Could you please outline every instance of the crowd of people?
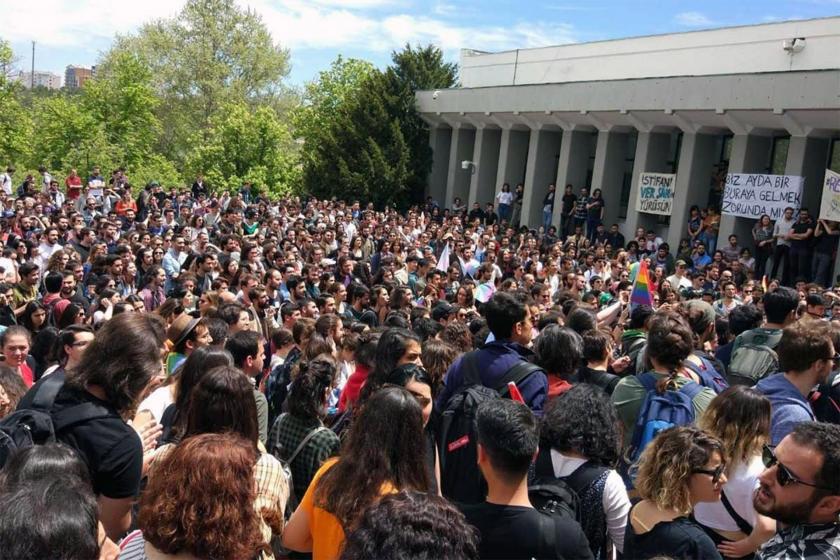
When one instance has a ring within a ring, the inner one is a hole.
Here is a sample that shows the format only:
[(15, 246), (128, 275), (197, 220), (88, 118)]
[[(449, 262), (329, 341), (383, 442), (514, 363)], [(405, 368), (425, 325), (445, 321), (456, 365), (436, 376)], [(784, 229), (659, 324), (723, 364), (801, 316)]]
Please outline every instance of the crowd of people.
[[(601, 190), (565, 188), (561, 224), (553, 224), (554, 186), (545, 197), (541, 227), (520, 226), (522, 187), (503, 186), (494, 204), (442, 208), (431, 198), (403, 212), (353, 201), (266, 197), (247, 183), (238, 191), (213, 191), (200, 175), (191, 188), (133, 187), (124, 168), (104, 178), (97, 168), (84, 181), (74, 169), (61, 185), (44, 167), (16, 189), (11, 168), (0, 179), (0, 353), (0, 559), (60, 559), (481, 558), (840, 558), (840, 286), (830, 286), (821, 240), (838, 235), (836, 223), (811, 224), (805, 208), (774, 225), (763, 218), (756, 223), (753, 253), (733, 236), (718, 250), (712, 210), (692, 210), (687, 238), (675, 253), (652, 231), (641, 230), (627, 243), (617, 224), (605, 229)], [(634, 283), (648, 270), (649, 301), (636, 302)]]

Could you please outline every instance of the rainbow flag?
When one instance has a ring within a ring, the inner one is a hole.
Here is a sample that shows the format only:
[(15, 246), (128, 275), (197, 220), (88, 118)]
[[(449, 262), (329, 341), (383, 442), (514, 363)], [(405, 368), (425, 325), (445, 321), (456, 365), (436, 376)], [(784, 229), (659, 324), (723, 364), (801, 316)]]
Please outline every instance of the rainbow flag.
[(653, 300), (650, 288), (650, 282), (648, 272), (647, 260), (642, 260), (639, 266), (633, 286), (630, 300), (631, 306), (642, 305), (646, 305), (653, 306)]

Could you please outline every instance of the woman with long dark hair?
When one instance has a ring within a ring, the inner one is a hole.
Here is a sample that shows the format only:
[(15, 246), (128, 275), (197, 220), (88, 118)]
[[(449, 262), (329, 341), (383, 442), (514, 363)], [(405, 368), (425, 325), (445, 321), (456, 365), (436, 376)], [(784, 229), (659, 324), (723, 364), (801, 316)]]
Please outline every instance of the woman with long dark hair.
[(367, 381), (361, 391), (360, 398), (362, 402), (387, 382), (388, 375), (399, 366), (412, 363), (421, 366), (421, 340), (415, 333), (406, 329), (396, 328), (388, 328), (381, 336), (377, 346), (373, 370), (369, 374)]
[(355, 527), (364, 511), (384, 495), (404, 490), (425, 491), (429, 483), (422, 459), (424, 452), (423, 421), (422, 409), (413, 395), (401, 387), (386, 387), (371, 396), (361, 408), (349, 431), (338, 459), (327, 461), (316, 474), (300, 505), (289, 520), (283, 534), (283, 545), (289, 549), (301, 552), (312, 552), (314, 558), (334, 558), (338, 556), (344, 543), (345, 533)]

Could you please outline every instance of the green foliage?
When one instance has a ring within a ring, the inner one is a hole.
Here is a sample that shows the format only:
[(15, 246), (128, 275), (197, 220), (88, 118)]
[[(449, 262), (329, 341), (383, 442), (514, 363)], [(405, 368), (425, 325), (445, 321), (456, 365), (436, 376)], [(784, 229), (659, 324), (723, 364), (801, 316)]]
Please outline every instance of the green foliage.
[(98, 70), (97, 78), (86, 83), (83, 91), (82, 104), (94, 121), (102, 126), (106, 141), (121, 147), (123, 164), (130, 167), (144, 164), (152, 154), (152, 147), (161, 129), (160, 123), (154, 112), (159, 104), (152, 83), (152, 74), (148, 64), (135, 55), (125, 52), (117, 52), (111, 57), (108, 64)]
[(392, 54), (393, 63), (385, 72), (392, 98), (396, 103), (391, 108), (391, 115), (400, 125), (401, 132), (408, 147), (410, 163), (406, 188), (412, 195), (412, 202), (421, 202), (431, 168), (433, 153), (428, 141), (429, 135), (428, 125), (421, 119), (415, 105), (415, 94), (417, 90), (428, 90), (450, 88), (456, 84), (457, 76), (457, 65), (443, 62), (443, 55), (440, 49), (431, 45), (421, 48), (413, 49), (409, 44), (403, 50)]
[(116, 58), (127, 52), (141, 59), (149, 61), (155, 88), (161, 100), (156, 112), (163, 128), (157, 148), (180, 164), (184, 163), (196, 140), (208, 139), (211, 121), (226, 104), (247, 102), (252, 105), (270, 103), (285, 92), (280, 83), (289, 70), (289, 52), (275, 44), (260, 16), (251, 10), (242, 10), (231, 0), (190, 0), (175, 19), (161, 20), (145, 25), (135, 36), (121, 37), (105, 59), (104, 64), (108, 65)]
[(432, 153), (428, 143), (428, 128), (415, 109), (415, 92), (419, 89), (447, 88), (455, 84), (456, 66), (444, 63), (441, 50), (432, 46), (415, 49), (407, 45), (403, 51), (393, 53), (393, 65), (382, 73), (358, 61), (337, 59), (329, 71), (321, 73), (318, 80), (307, 86), (306, 105), (298, 114), (299, 130), (305, 142), (302, 152), (303, 184), (307, 190), (321, 196), (355, 197), (380, 203), (404, 204), (422, 199), (432, 160)]
[[(29, 140), (33, 131), (31, 119), (20, 102), (18, 95), (21, 85), (8, 81), (4, 73), (0, 73), (0, 157), (7, 159), (0, 163), (5, 169), (5, 165), (26, 161), (30, 152), (30, 145)], [(7, 65), (11, 63), (13, 56), (12, 50), (7, 42), (0, 40), (0, 65)]]
[[(246, 179), (257, 189), (277, 194), (303, 190), (325, 198), (333, 196), (402, 205), (422, 199), (432, 159), (427, 127), (415, 110), (416, 90), (453, 87), (458, 76), (455, 65), (445, 63), (440, 48), (408, 46), (392, 55), (392, 65), (381, 72), (367, 61), (339, 57), (299, 94), (282, 84), (289, 68), (289, 52), (277, 45), (257, 13), (239, 8), (235, 0), (189, 0), (177, 17), (148, 23), (135, 35), (119, 36), (97, 64), (97, 75), (80, 90), (26, 90), (0, 76), (0, 158), (24, 171), (45, 164), (58, 179), (75, 167), (83, 177), (96, 165), (105, 173), (124, 165), (133, 185), (143, 185), (154, 179), (165, 185), (188, 185), (200, 171), (214, 190), (237, 190)], [(0, 65), (13, 60), (7, 43), (0, 42)]]
[(306, 188), (318, 197), (339, 196), (343, 198), (358, 198), (380, 204), (387, 203), (403, 204), (407, 199), (406, 184), (409, 153), (398, 122), (391, 118), (388, 108), (394, 101), (388, 99), (387, 83), (382, 73), (375, 71), (358, 84), (355, 90), (336, 109), (333, 120), (320, 130), (320, 135), (310, 149), (310, 157), (304, 160), (303, 181)]
[(211, 121), (207, 130), (194, 143), (195, 147), (188, 157), (187, 168), (191, 174), (204, 173), (208, 183), (215, 189), (238, 189), (246, 179), (255, 185), (264, 186), (273, 193), (289, 192), (295, 183), (296, 146), (288, 127), (280, 119), (272, 108), (263, 106), (253, 110), (243, 103), (225, 105)]

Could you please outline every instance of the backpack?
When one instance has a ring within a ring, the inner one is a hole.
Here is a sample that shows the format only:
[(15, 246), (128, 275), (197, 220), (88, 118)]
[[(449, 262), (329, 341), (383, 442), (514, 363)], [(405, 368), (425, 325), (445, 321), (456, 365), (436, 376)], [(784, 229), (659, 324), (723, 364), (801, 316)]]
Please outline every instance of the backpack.
[(630, 445), (625, 460), (628, 468), (627, 474), (631, 483), (634, 479), (640, 457), (645, 448), (660, 432), (673, 427), (692, 425), (695, 420), (695, 413), (692, 400), (704, 389), (699, 384), (690, 381), (678, 389), (670, 384), (662, 394), (657, 389), (657, 378), (652, 372), (645, 372), (636, 377), (646, 390), (646, 394), (639, 412)]
[(581, 504), (581, 494), (608, 469), (588, 462), (584, 463), (569, 475), (564, 477), (555, 477), (551, 463), (550, 452), (546, 450), (541, 450), (536, 459), (533, 478), (529, 481), (528, 490), (529, 499), (533, 507), (545, 515), (563, 517), (582, 523), (583, 515)]
[(701, 360), (702, 366), (699, 366), (688, 360), (684, 360), (684, 366), (696, 374), (700, 379), (700, 385), (708, 388), (719, 394), (729, 387), (728, 383), (721, 372), (723, 369), (722, 365), (714, 363), (701, 353), (696, 352), (693, 354)]
[(18, 450), (55, 442), (57, 433), (73, 425), (94, 419), (108, 417), (113, 415), (108, 409), (92, 402), (84, 403), (68, 408), (54, 414), (50, 411), (58, 394), (64, 383), (64, 371), (57, 371), (36, 385), (34, 389), (35, 393), (30, 408), (17, 410), (0, 421), (0, 469), (4, 466), (9, 457)]
[(490, 388), (482, 385), (477, 366), (477, 350), (463, 356), (461, 363), (464, 373), (463, 385), (448, 401), (441, 415), (439, 435), (441, 490), (443, 495), (452, 501), (468, 504), (484, 502), (486, 496), (487, 486), (477, 466), (477, 439), (476, 412), (481, 403), (507, 396), (508, 392), (508, 382), (519, 383), (535, 372), (542, 371), (540, 367), (523, 360), (516, 364), (507, 371), (495, 388)]
[(265, 382), (265, 393), (269, 408), (268, 426), (273, 426), (274, 422), (281, 414), (283, 405), (288, 395), (289, 389), (291, 382), (291, 374), (293, 366), (300, 360), (301, 353), (298, 350), (294, 355), (290, 352), (283, 364), (278, 365), (271, 370)]
[(729, 383), (733, 385), (742, 385), (753, 386), (762, 379), (779, 370), (779, 361), (775, 348), (781, 340), (782, 332), (768, 334), (764, 332), (749, 331), (740, 335), (738, 345), (731, 357), (728, 374)]
[[(283, 458), (283, 453), (284, 449), (280, 446), (276, 449), (271, 450), (272, 454), (279, 460), (282, 466), (283, 474), (287, 482), (289, 490), (289, 497), (286, 504), (286, 518), (288, 519), (293, 511), (299, 506), (299, 497), (297, 497), (294, 490), (293, 477), (291, 468), (294, 461), (300, 453), (312, 439), (314, 436), (323, 431), (330, 430), (326, 427), (321, 425), (308, 432), (288, 458)], [(278, 418), (278, 423), (287, 414), (285, 413)]]

